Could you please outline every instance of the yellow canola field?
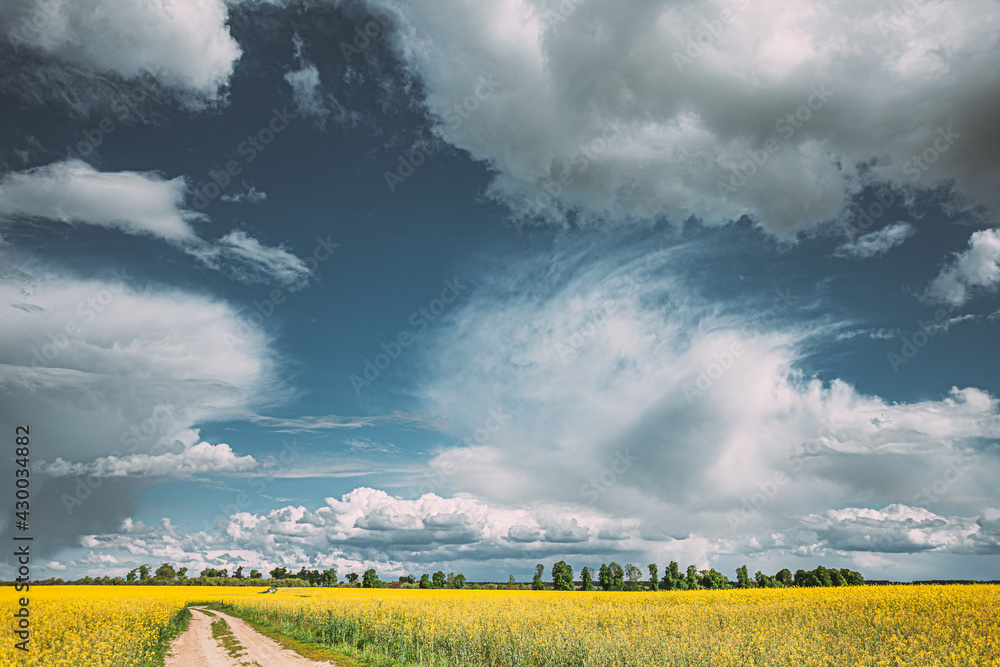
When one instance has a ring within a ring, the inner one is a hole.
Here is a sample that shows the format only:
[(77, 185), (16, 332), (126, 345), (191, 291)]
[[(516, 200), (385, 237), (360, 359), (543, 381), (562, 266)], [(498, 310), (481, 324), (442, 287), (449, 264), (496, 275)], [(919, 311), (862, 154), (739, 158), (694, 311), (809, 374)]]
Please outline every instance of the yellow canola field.
[[(345, 641), (384, 664), (479, 666), (551, 666), (822, 667), (945, 667), (1000, 667), (1000, 586), (915, 586), (622, 593), (320, 589), (281, 588), (274, 595), (259, 595), (256, 588), (164, 587), (36, 587), (32, 588), (33, 648), (31, 661), (14, 661), (12, 628), (5, 623), (0, 650), (0, 663), (38, 665), (141, 665), (161, 626), (188, 602), (216, 600), (232, 603), (242, 615), (303, 639)], [(16, 594), (8, 588), (1, 600), (8, 617), (15, 608)]]
[[(228, 600), (244, 595), (252, 595), (261, 589), (190, 587), (114, 586), (32, 586), (28, 592), (17, 593), (13, 587), (4, 587), (0, 596), (5, 621), (0, 628), (0, 666), (16, 665), (54, 667), (105, 667), (146, 666), (158, 641), (160, 631), (189, 601)], [(14, 634), (13, 614), (19, 609), (18, 599), (26, 596), (29, 601), (30, 636), (27, 653), (14, 648), (19, 640)]]

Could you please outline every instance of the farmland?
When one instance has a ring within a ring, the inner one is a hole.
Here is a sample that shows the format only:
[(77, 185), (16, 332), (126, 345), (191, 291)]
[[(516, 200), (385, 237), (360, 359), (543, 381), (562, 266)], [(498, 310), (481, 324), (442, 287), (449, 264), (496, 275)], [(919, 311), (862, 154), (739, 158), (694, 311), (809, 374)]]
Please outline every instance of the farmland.
[[(617, 593), (596, 592), (350, 589), (283, 589), (265, 597), (255, 588), (38, 586), (31, 589), (34, 636), (30, 659), (15, 658), (10, 624), (2, 628), (1, 664), (52, 665), (150, 665), (160, 634), (187, 603), (217, 601), (233, 614), (298, 641), (332, 644), (339, 651), (371, 665), (610, 666), (670, 665), (729, 667), (785, 665), (875, 667), (908, 665), (983, 667), (1000, 663), (1000, 586), (906, 586)], [(6, 588), (2, 600), (6, 614), (14, 609), (16, 593)]]

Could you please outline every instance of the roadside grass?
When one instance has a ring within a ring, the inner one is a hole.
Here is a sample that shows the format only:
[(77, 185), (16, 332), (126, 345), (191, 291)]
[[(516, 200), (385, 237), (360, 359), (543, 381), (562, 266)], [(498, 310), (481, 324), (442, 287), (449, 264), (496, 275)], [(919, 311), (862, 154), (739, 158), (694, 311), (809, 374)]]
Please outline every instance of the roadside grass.
[(387, 657), (373, 655), (354, 645), (342, 643), (329, 644), (316, 642), (311, 631), (306, 628), (299, 628), (292, 626), (285, 626), (278, 628), (262, 624), (245, 616), (229, 603), (214, 602), (207, 606), (241, 619), (258, 632), (278, 642), (282, 647), (293, 651), (306, 658), (319, 661), (334, 661), (337, 667), (413, 667), (414, 663), (397, 661)]
[(158, 641), (153, 657), (145, 662), (148, 667), (163, 667), (165, 664), (165, 660), (173, 641), (186, 631), (192, 617), (191, 613), (186, 606), (176, 614), (167, 625), (160, 629)]

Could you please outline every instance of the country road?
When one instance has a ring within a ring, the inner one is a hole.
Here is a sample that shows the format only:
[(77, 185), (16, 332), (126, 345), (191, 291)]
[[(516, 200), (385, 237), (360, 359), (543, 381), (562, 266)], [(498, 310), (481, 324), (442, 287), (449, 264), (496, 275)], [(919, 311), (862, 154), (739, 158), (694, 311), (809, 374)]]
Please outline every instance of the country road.
[[(192, 618), (188, 629), (173, 642), (165, 663), (166, 667), (311, 667), (319, 665), (329, 666), (336, 664), (329, 661), (320, 662), (307, 659), (290, 650), (282, 648), (276, 641), (257, 632), (241, 619), (213, 610), (207, 610), (203, 607), (190, 607)], [(213, 622), (216, 626), (216, 636), (213, 636)]]

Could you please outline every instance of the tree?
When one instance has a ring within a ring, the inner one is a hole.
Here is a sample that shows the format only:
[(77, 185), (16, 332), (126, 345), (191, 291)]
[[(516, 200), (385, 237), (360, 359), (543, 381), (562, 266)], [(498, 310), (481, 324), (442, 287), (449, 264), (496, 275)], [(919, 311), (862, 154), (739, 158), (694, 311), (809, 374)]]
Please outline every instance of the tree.
[(654, 591), (658, 591), (659, 587), (659, 583), (658, 568), (655, 563), (651, 563), (648, 565), (648, 569), (650, 576), (649, 582), (650, 586), (650, 590)]
[(236, 579), (242, 579), (244, 578), (243, 571), (244, 568), (241, 564), (234, 572), (232, 576)]
[(438, 589), (444, 588), (446, 579), (444, 572), (439, 570), (432, 575), (433, 588)]
[(607, 591), (611, 590), (612, 583), (611, 578), (611, 571), (608, 565), (602, 564), (599, 569), (598, 580), (602, 590)]
[(553, 589), (560, 591), (571, 591), (575, 590), (572, 567), (562, 560), (555, 563), (552, 567), (552, 573)]
[(168, 563), (163, 563), (154, 573), (156, 578), (172, 581), (176, 576), (176, 572), (173, 566)]
[(743, 589), (752, 587), (752, 583), (749, 576), (747, 567), (745, 564), (737, 568), (736, 572), (737, 578), (737, 588)]
[(506, 586), (506, 590), (514, 590), (517, 585), (514, 575), (510, 574)]
[(352, 572), (347, 575), (347, 576), (348, 581), (352, 584), (357, 582), (360, 576), (356, 573)]
[(419, 589), (428, 589), (432, 587), (431, 581), (428, 574), (425, 573), (421, 575), (419, 582)]
[(459, 573), (459, 574), (453, 576), (451, 584), (452, 588), (456, 589), (460, 589), (464, 588), (466, 582), (466, 578), (464, 574)]
[(287, 578), (288, 572), (286, 568), (282, 567), (276, 567), (269, 572), (271, 578), (277, 580), (281, 580)]
[(188, 570), (188, 568), (184, 567), (182, 567), (177, 570), (177, 577), (179, 580), (183, 580), (186, 578), (186, 574)]
[(334, 568), (330, 568), (323, 571), (322, 576), (321, 584), (325, 587), (331, 587), (335, 585), (338, 581), (336, 569)]
[(375, 569), (369, 568), (364, 573), (362, 579), (362, 588), (379, 588), (380, 582)]
[(400, 575), (398, 580), (401, 583), (413, 584), (417, 582), (413, 575)]
[(260, 571), (256, 569), (252, 569), (249, 578), (252, 579), (262, 579), (262, 575)]
[(671, 561), (665, 572), (662, 582), (662, 587), (666, 590), (678, 590), (686, 588), (684, 576), (680, 571), (677, 561)]
[(627, 563), (625, 567), (625, 575), (628, 580), (627, 590), (634, 591), (638, 591), (642, 573), (641, 569), (637, 566), (631, 563)]
[(544, 584), (542, 580), (542, 576), (544, 571), (544, 565), (540, 564), (536, 564), (535, 569), (535, 574), (532, 581), (532, 590), (544, 590)]
[(149, 566), (144, 564), (138, 568), (139, 572), (139, 579), (141, 583), (149, 579)]
[(126, 576), (126, 580), (129, 584), (130, 583), (134, 582), (136, 578), (137, 568), (129, 571)]
[(582, 591), (593, 591), (594, 589), (591, 572), (590, 568), (585, 566), (581, 569)]
[(698, 573), (697, 568), (693, 565), (689, 565), (687, 569), (685, 578), (686, 590), (696, 590), (700, 588), (698, 580)]
[(701, 588), (716, 590), (730, 589), (730, 585), (728, 579), (722, 574), (713, 568), (707, 571), (701, 571), (698, 582)]
[(771, 588), (782, 587), (782, 584), (775, 579), (777, 578), (763, 574), (761, 571), (757, 571), (754, 576), (757, 587), (762, 588)]
[(776, 573), (774, 579), (784, 586), (787, 587), (793, 585), (793, 579), (792, 574), (790, 570), (785, 568)]
[(618, 591), (622, 591), (624, 587), (624, 572), (621, 566), (614, 562), (612, 562), (609, 566), (611, 581), (611, 590)]
[(846, 568), (843, 568), (839, 571), (845, 580), (845, 584), (853, 586), (858, 585), (864, 585), (865, 583), (864, 577), (858, 572), (850, 570)]

